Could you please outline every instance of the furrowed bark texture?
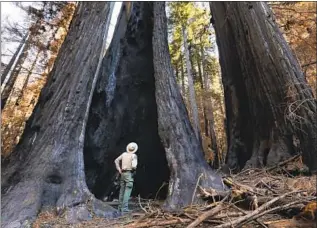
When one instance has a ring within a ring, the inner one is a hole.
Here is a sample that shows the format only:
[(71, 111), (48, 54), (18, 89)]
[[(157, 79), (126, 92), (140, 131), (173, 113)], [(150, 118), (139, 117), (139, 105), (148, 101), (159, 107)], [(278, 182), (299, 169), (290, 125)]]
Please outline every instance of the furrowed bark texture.
[(2, 163), (2, 201), (1, 205), (2, 213), (2, 227), (10, 227), (14, 225), (18, 227), (25, 227), (27, 220), (33, 220), (39, 211), (49, 207), (55, 207), (62, 209), (72, 206), (67, 215), (72, 222), (78, 219), (89, 219), (90, 215), (87, 209), (83, 206), (89, 199), (93, 199), (85, 183), (84, 162), (83, 157), (84, 135), (89, 107), (96, 80), (102, 50), (105, 49), (105, 39), (108, 31), (111, 3), (105, 2), (80, 2), (71, 24), (68, 34), (62, 46), (53, 69), (49, 76), (47, 83), (41, 93), (39, 100), (31, 117), (28, 122), (21, 141), (14, 152)]
[[(88, 186), (97, 197), (111, 199), (115, 194), (114, 177), (116, 173), (114, 159), (126, 150), (126, 145), (133, 140), (140, 146), (137, 152), (138, 158), (138, 165), (135, 178), (133, 195), (140, 195), (145, 198), (150, 197), (154, 198), (157, 192), (164, 182), (169, 182), (169, 172), (164, 150), (157, 132), (157, 112), (155, 100), (155, 92), (152, 45), (153, 19), (153, 7), (151, 3), (141, 2), (133, 2), (130, 8), (124, 5), (119, 16), (112, 42), (103, 61), (101, 72), (94, 95), (87, 126), (85, 146), (85, 165)], [(162, 189), (159, 193), (165, 193)]]
[[(154, 20), (153, 43), (153, 56), (155, 77), (156, 95), (156, 99), (158, 114), (158, 131), (164, 146), (169, 167), (171, 174), (168, 195), (164, 205), (166, 209), (174, 210), (190, 204), (195, 190), (195, 186), (202, 173), (199, 184), (217, 189), (222, 189), (223, 187), (221, 178), (216, 174), (212, 170), (204, 159), (201, 144), (195, 135), (194, 131), (190, 124), (187, 111), (176, 82), (171, 64), (171, 60), (168, 49), (167, 36), (167, 21), (165, 13), (165, 2), (154, 2)], [(196, 196), (194, 202), (197, 202), (198, 198)]]
[(214, 2), (210, 4), (218, 43), (225, 95), (227, 120), (227, 126), (229, 130), (227, 164), (232, 168), (244, 168), (248, 159), (247, 166), (273, 165), (285, 159), (293, 154), (299, 149), (302, 153), (304, 163), (315, 173), (317, 169), (317, 153), (316, 132), (317, 128), (316, 115), (316, 101), (313, 97), (311, 89), (306, 83), (297, 60), (294, 56), (274, 21), (272, 13), (265, 2)]
[[(213, 17), (218, 22), (214, 26), (216, 31), (216, 35), (220, 58), (220, 62), (222, 73), (222, 80), (224, 88), (225, 103), (226, 110), (227, 145), (228, 149), (226, 159), (226, 163), (233, 169), (240, 167), (244, 167), (246, 161), (250, 158), (251, 154), (252, 146), (247, 147), (248, 145), (241, 143), (250, 140), (252, 143), (252, 130), (249, 125), (249, 105), (247, 101), (247, 97), (245, 85), (244, 85), (237, 51), (235, 45), (235, 41), (233, 37), (233, 33), (230, 26), (223, 17), (222, 15), (225, 15), (225, 11), (222, 5), (218, 6), (210, 3)], [(219, 28), (217, 27), (219, 23)]]

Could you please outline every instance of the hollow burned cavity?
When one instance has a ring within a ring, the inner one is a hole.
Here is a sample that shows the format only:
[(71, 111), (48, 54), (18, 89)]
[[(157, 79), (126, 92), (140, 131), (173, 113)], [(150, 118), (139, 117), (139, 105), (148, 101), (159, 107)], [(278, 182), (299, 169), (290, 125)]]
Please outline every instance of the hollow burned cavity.
[(114, 183), (116, 172), (114, 161), (120, 154), (126, 150), (126, 145), (130, 142), (136, 142), (139, 147), (137, 152), (138, 158), (138, 165), (132, 195), (139, 195), (143, 198), (164, 198), (167, 192), (167, 185), (161, 186), (169, 181), (169, 171), (164, 149), (158, 134), (157, 111), (155, 96), (155, 87), (152, 46), (152, 12), (150, 4), (133, 3), (131, 16), (127, 25), (127, 15), (124, 7), (119, 16), (116, 31), (107, 53), (103, 60), (101, 70), (92, 102), (86, 130), (84, 154), (87, 185), (93, 194), (98, 198), (112, 197), (116, 187)]

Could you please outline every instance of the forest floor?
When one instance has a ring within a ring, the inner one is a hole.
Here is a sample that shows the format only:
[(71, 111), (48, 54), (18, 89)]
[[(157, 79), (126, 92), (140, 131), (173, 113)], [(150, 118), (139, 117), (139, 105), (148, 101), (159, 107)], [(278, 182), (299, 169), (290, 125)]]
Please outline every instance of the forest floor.
[(68, 224), (65, 218), (56, 216), (53, 212), (44, 212), (39, 215), (32, 227), (37, 228), (70, 228), (115, 227), (131, 228), (154, 227), (173, 227), (177, 228), (186, 227), (204, 227), (227, 228), (236, 227), (251, 228), (255, 227), (272, 228), (317, 228), (316, 175), (305, 175), (300, 172), (300, 161), (293, 159), (270, 169), (249, 169), (234, 175), (230, 175), (223, 178), (225, 184), (231, 188), (231, 191), (224, 194), (211, 189), (203, 189), (198, 184), (197, 192), (205, 201), (205, 205), (193, 205), (184, 209), (178, 213), (167, 213), (162, 211), (160, 207), (162, 202), (157, 201), (134, 199), (132, 203), (134, 205), (133, 212), (112, 220), (95, 217), (90, 220), (76, 224)]

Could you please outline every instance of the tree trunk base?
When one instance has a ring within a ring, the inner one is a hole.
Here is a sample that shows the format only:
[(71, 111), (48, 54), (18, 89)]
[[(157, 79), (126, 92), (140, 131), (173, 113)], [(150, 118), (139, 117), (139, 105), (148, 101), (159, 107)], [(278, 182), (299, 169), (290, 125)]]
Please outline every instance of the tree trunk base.
[[(231, 130), (228, 134), (228, 143), (227, 164), (232, 168), (237, 165), (241, 169), (248, 163), (246, 167), (257, 167), (265, 165), (271, 166), (300, 151), (304, 162), (309, 168), (312, 173), (317, 172), (317, 155), (316, 132), (317, 128), (316, 115), (316, 100), (303, 75), (299, 64), (274, 20), (273, 13), (266, 3), (260, 2), (234, 3), (216, 2), (210, 4), (219, 52), (226, 105), (227, 128)], [(235, 138), (241, 139), (244, 150), (239, 149)], [(259, 141), (259, 149), (253, 146), (255, 141)], [(295, 137), (298, 141), (298, 146), (293, 145)], [(259, 154), (248, 154), (252, 151)], [(271, 139), (270, 135), (275, 135)]]
[(176, 79), (173, 74), (170, 56), (168, 49), (167, 28), (167, 20), (165, 12), (165, 2), (154, 2), (154, 9), (153, 46), (154, 75), (155, 79), (155, 92), (158, 115), (158, 133), (163, 144), (170, 172), (170, 178), (167, 198), (163, 206), (164, 209), (170, 211), (176, 211), (188, 205), (199, 203), (201, 198), (197, 197), (197, 190), (198, 186), (212, 188), (216, 190), (224, 190), (225, 186), (223, 185), (221, 176), (211, 169), (204, 158), (202, 145), (190, 123), (188, 114), (183, 100), (177, 85)]
[(294, 155), (294, 152), (290, 143), (287, 138), (285, 138), (279, 137), (278, 139), (273, 141), (269, 139), (263, 140), (262, 139), (260, 143), (255, 142), (254, 145), (253, 152), (251, 158), (248, 160), (243, 168), (243, 170), (250, 168), (262, 168), (266, 166), (274, 166), (278, 164), (283, 161), (288, 159)]
[[(3, 195), (2, 208), (2, 228), (23, 227), (28, 227), (27, 224), (31, 224), (36, 218), (39, 212), (55, 208), (57, 215), (65, 217), (66, 221), (71, 224), (78, 223), (78, 222), (91, 220), (93, 216), (105, 218), (115, 218), (119, 215), (116, 209), (97, 199), (90, 193), (86, 191), (76, 192), (75, 191), (67, 194), (62, 194), (58, 199), (55, 205), (48, 205), (49, 201), (55, 201), (52, 197), (52, 191), (49, 193), (51, 198), (45, 197), (47, 193), (44, 188), (39, 188), (43, 184), (38, 181), (29, 181), (25, 182), (21, 182), (17, 185), (8, 193)], [(50, 187), (54, 189), (54, 185)], [(47, 200), (44, 203), (43, 199)]]
[(177, 211), (187, 206), (192, 205), (199, 204), (203, 202), (203, 198), (198, 197), (199, 193), (199, 187), (207, 189), (213, 189), (217, 191), (224, 191), (228, 189), (223, 183), (221, 177), (205, 163), (202, 163), (192, 166), (192, 168), (187, 167), (185, 168), (180, 167), (178, 172), (176, 173), (174, 177), (172, 176), (169, 184), (168, 195), (163, 205), (163, 209), (167, 211)]
[(64, 216), (66, 220), (69, 224), (75, 224), (84, 221), (88, 221), (92, 219), (94, 215), (95, 216), (103, 218), (112, 219), (118, 217), (119, 215), (118, 211), (114, 208), (93, 197), (93, 198), (86, 203), (78, 205), (73, 207), (69, 207), (63, 210), (62, 216)]

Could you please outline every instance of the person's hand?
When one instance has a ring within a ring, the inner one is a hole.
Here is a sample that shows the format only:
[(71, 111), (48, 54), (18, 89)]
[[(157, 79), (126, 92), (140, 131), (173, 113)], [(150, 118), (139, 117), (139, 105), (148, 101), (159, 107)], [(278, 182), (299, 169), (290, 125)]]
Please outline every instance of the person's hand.
[(121, 175), (122, 174), (122, 170), (120, 169), (118, 169), (118, 171)]
[(133, 169), (132, 172), (132, 176), (133, 178), (136, 174), (136, 169)]

